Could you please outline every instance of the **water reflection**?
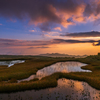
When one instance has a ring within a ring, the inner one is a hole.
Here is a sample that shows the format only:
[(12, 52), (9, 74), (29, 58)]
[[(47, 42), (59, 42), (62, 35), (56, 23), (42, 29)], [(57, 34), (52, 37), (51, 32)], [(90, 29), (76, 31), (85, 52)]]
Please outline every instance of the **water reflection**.
[(36, 75), (32, 75), (28, 78), (22, 80), (18, 80), (18, 82), (24, 81), (28, 81), (34, 79), (35, 78), (39, 78), (40, 79), (46, 76), (48, 76), (54, 73), (59, 72), (67, 73), (72, 72), (92, 72), (89, 70), (85, 70), (81, 69), (82, 66), (86, 66), (87, 64), (82, 63), (78, 62), (71, 61), (67, 62), (59, 62), (57, 63), (44, 68), (37, 71)]
[(54, 88), (44, 89), (37, 91), (34, 90), (30, 91), (20, 92), (8, 94), (0, 94), (0, 100), (100, 100), (100, 91), (95, 89), (90, 86), (85, 82), (81, 82), (72, 80), (67, 80), (69, 79), (61, 78), (63, 79), (59, 79), (58, 82), (58, 86)]
[(36, 76), (36, 77), (40, 79), (44, 77), (52, 74), (58, 72), (62, 72), (66, 73), (73, 72), (92, 72), (89, 70), (85, 70), (81, 69), (82, 66), (86, 66), (87, 64), (82, 63), (78, 62), (73, 62), (69, 61), (71, 62), (59, 62), (55, 64), (49, 66), (37, 71)]
[(15, 64), (20, 63), (24, 63), (26, 61), (24, 60), (15, 60), (13, 61), (0, 61), (0, 65), (7, 65), (9, 67), (13, 66)]

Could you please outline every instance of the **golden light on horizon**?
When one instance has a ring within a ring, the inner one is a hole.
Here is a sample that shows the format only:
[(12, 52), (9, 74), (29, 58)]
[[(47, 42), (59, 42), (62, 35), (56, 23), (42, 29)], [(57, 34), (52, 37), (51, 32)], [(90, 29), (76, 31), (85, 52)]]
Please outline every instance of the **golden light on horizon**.
[(53, 53), (62, 53), (72, 55), (86, 55), (84, 54), (89, 55), (93, 55), (97, 54), (100, 50), (100, 47), (98, 46), (94, 46), (90, 43), (78, 43), (74, 44), (58, 44), (49, 46), (49, 48), (42, 48), (28, 49), (26, 52), (28, 53), (29, 52), (33, 54), (38, 54)]
[[(2, 48), (0, 49), (1, 53), (7, 52), (8, 54), (10, 51), (10, 55), (11, 53), (13, 54), (28, 55), (36, 55), (40, 54), (53, 53), (57, 53), (73, 55), (96, 55), (99, 51), (100, 53), (100, 47), (98, 46), (93, 46), (93, 44), (91, 43), (60, 43), (58, 44), (52, 44), (44, 46), (14, 46)], [(97, 42), (94, 43), (97, 44)]]

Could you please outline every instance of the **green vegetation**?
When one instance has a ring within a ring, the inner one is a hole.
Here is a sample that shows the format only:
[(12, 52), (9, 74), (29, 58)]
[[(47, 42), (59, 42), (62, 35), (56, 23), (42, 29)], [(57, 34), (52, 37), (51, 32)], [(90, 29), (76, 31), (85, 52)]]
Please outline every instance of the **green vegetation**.
[[(9, 68), (6, 67), (8, 66), (0, 66), (0, 91), (1, 93), (8, 92), (14, 92), (27, 90), (36, 89), (41, 89), (46, 88), (53, 87), (57, 86), (57, 80), (60, 78), (74, 79), (75, 80), (84, 81), (91, 85), (93, 87), (97, 89), (100, 89), (100, 57), (99, 55), (95, 55), (93, 56), (89, 56), (85, 58), (60, 58), (42, 57), (37, 57), (31, 56), (25, 57), (23, 56), (23, 59), (26, 59), (25, 63), (17, 64)], [(77, 61), (85, 63), (89, 64), (88, 65), (81, 68), (86, 69), (92, 70), (92, 73), (81, 72), (67, 73), (55, 73), (49, 76), (42, 78), (41, 80), (35, 79), (28, 82), (26, 82), (16, 83), (16, 80), (23, 79), (28, 77), (33, 74), (37, 74), (36, 73), (38, 70), (43, 68), (47, 66), (60, 61)], [(22, 58), (22, 57), (17, 56), (16, 59)], [(3, 58), (3, 60), (7, 59), (8, 58)], [(11, 56), (10, 59), (12, 59)], [(14, 57), (13, 59), (15, 59)]]

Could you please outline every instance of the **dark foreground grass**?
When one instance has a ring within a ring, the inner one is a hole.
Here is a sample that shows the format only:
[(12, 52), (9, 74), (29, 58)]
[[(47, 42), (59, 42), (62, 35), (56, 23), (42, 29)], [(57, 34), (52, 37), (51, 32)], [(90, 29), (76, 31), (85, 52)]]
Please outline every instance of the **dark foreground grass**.
[[(93, 87), (100, 90), (100, 57), (99, 55), (97, 56), (91, 56), (84, 58), (54, 58), (50, 58), (44, 57), (46, 58), (36, 57), (32, 58), (28, 60), (26, 60), (26, 62), (22, 64), (17, 64), (10, 68), (5, 67), (1, 66), (0, 71), (0, 81), (1, 79), (0, 86), (0, 93), (9, 92), (13, 92), (29, 90), (34, 89), (42, 89), (46, 88), (53, 87), (57, 86), (57, 80), (61, 78), (73, 79), (75, 80), (84, 81), (91, 85)], [(59, 62), (60, 61), (79, 61), (85, 63), (89, 64), (88, 65), (84, 67), (81, 68), (86, 69), (92, 70), (93, 71), (88, 73), (84, 72), (80, 72), (68, 73), (55, 73), (52, 75), (46, 77), (40, 80), (38, 80), (38, 79), (27, 82), (16, 83), (17, 78), (18, 79), (22, 79), (28, 77), (32, 74), (34, 74), (40, 69), (47, 66), (57, 62)], [(5, 81), (9, 80), (11, 81), (5, 82), (3, 81), (7, 80)]]

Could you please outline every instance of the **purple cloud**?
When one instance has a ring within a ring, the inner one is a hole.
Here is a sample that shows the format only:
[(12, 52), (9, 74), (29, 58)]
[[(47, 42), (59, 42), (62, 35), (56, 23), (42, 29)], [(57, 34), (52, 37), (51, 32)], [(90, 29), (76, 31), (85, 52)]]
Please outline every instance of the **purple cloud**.
[(73, 33), (67, 33), (63, 35), (62, 33), (61, 36), (65, 36), (77, 38), (84, 37), (100, 37), (100, 32), (94, 31), (90, 32), (85, 32)]
[[(29, 24), (33, 24), (37, 26), (41, 29), (46, 31), (50, 31), (52, 27), (54, 28), (55, 26), (59, 24), (63, 26), (63, 27), (67, 27), (68, 25), (72, 25), (77, 21), (79, 22), (84, 22), (86, 18), (91, 17), (91, 15), (96, 16), (100, 14), (100, 3), (98, 2), (93, 2), (95, 1), (90, 2), (90, 0), (88, 3), (83, 0), (1, 0), (0, 3), (0, 17), (10, 18), (11, 19), (16, 18), (22, 20), (29, 19)], [(82, 20), (80, 21), (80, 18), (82, 18)]]
[[(32, 41), (18, 40), (4, 39), (0, 39), (0, 47), (10, 47), (19, 46), (23, 47), (27, 46), (30, 48), (28, 49), (37, 48), (47, 48), (51, 45), (56, 44), (62, 44), (60, 43), (64, 44), (71, 43), (69, 44), (80, 43), (91, 43), (95, 46), (99, 46), (100, 42), (100, 40), (95, 41), (97, 40), (82, 40), (84, 41), (78, 40), (71, 40), (73, 39), (69, 40), (59, 39), (54, 39), (46, 41), (40, 40), (42, 41), (37, 40), (39, 41), (34, 41), (36, 40)], [(99, 45), (94, 45), (95, 42), (99, 43), (97, 44)]]

